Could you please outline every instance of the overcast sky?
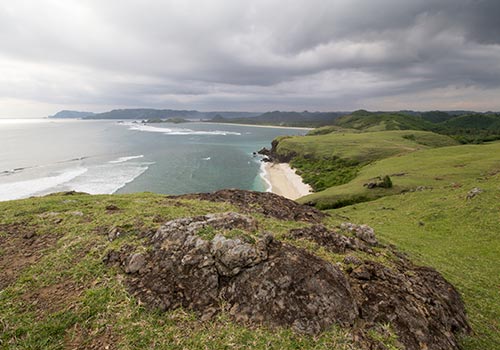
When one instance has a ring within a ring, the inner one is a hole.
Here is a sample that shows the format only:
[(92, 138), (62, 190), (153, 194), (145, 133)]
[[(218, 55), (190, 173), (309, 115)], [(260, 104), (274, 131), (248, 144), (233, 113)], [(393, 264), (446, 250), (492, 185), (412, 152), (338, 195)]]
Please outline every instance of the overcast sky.
[(63, 109), (104, 111), (115, 108), (144, 107), (181, 109), (266, 111), (271, 110), (348, 110), (451, 109), (500, 110), (500, 0), (197, 0), (0, 0), (0, 117), (45, 116)]

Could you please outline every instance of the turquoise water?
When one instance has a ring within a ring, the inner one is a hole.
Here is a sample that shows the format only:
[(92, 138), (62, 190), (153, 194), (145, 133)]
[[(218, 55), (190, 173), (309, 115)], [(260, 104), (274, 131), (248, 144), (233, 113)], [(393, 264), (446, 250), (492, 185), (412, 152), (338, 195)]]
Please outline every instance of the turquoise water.
[(201, 123), (169, 124), (165, 123), (145, 125), (139, 123), (112, 121), (40, 120), (0, 120), (0, 200), (9, 200), (60, 191), (74, 190), (92, 193), (126, 193), (147, 191), (169, 194), (175, 194), (212, 191), (224, 188), (250, 189), (260, 191), (266, 191), (266, 183), (262, 180), (260, 161), (252, 153), (269, 145), (276, 136), (305, 134), (304, 130)]

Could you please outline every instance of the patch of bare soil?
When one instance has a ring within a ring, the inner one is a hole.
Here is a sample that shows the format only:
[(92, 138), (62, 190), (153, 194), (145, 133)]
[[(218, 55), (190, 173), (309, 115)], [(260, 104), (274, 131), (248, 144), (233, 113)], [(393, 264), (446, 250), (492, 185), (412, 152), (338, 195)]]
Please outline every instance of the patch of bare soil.
[(72, 330), (68, 332), (65, 343), (65, 349), (70, 350), (113, 350), (117, 349), (118, 337), (114, 334), (112, 325), (107, 325), (100, 329), (90, 331), (77, 323)]
[(0, 275), (0, 290), (5, 288), (15, 281), (24, 269), (31, 265), (35, 264), (43, 255), (47, 249), (54, 246), (61, 235), (46, 234), (42, 235), (37, 234), (35, 227), (20, 223), (16, 224), (0, 225), (0, 230), (9, 233), (5, 236), (0, 237), (0, 271), (3, 271)]
[(85, 288), (76, 284), (75, 282), (67, 280), (59, 283), (37, 289), (36, 291), (31, 291), (23, 295), (22, 298), (25, 303), (35, 307), (40, 317), (52, 313), (64, 310), (68, 305), (73, 305), (75, 301), (79, 298), (82, 292)]

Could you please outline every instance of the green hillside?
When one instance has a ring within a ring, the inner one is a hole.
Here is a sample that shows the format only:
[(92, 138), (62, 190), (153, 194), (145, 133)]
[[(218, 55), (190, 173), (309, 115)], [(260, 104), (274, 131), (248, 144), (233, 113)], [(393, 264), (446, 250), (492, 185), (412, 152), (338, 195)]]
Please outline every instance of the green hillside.
[[(174, 349), (329, 349), (351, 349), (352, 339), (348, 330), (334, 328), (315, 337), (297, 334), (286, 328), (274, 330), (264, 327), (248, 327), (230, 320), (228, 313), (221, 313), (211, 321), (203, 322), (192, 311), (180, 308), (167, 313), (146, 308), (128, 292), (122, 269), (108, 267), (102, 262), (109, 252), (123, 248), (145, 251), (145, 235), (157, 229), (164, 222), (178, 218), (240, 210), (232, 205), (196, 200), (173, 200), (161, 195), (147, 194), (115, 195), (56, 194), (43, 197), (0, 203), (0, 263), (3, 269), (0, 281), (0, 348), (5, 349), (144, 349), (151, 348)], [(306, 222), (271, 219), (252, 213), (258, 220), (261, 229), (271, 231), (279, 238), (290, 229), (305, 226)], [(224, 233), (235, 235), (242, 233), (234, 231)], [(116, 236), (111, 242), (110, 233)]]
[(445, 121), (441, 124), (444, 128), (455, 129), (466, 129), (491, 130), (500, 131), (500, 115), (496, 114), (473, 114), (471, 115), (465, 115), (456, 117)]
[[(372, 199), (417, 189), (419, 187), (434, 187), (463, 182), (465, 179), (478, 177), (483, 172), (498, 164), (498, 152), (500, 152), (500, 142), (487, 145), (467, 145), (424, 150), (402, 156), (383, 159), (368, 165), (360, 169), (356, 177), (351, 181), (345, 184), (337, 186), (303, 197), (299, 201), (303, 203), (310, 203), (322, 208), (334, 208), (357, 202), (367, 201)], [(364, 184), (375, 178), (384, 176), (389, 174), (393, 183), (393, 187), (389, 189), (380, 188), (368, 189)]]
[(348, 128), (366, 131), (402, 130), (431, 130), (433, 126), (430, 123), (418, 116), (413, 116), (402, 113), (375, 113), (364, 111), (358, 111), (340, 118), (335, 121), (335, 125), (340, 126), (344, 128)]
[(415, 130), (430, 131), (452, 137), (461, 143), (478, 143), (491, 141), (500, 139), (500, 114), (496, 113), (452, 112), (433, 111), (427, 112), (372, 112), (360, 110), (336, 119), (331, 128), (327, 126), (319, 130), (312, 132), (324, 134), (330, 132), (335, 132), (340, 129), (355, 130), (364, 132), (392, 130)]
[[(500, 264), (500, 222), (499, 218), (500, 188), (500, 142), (481, 145), (465, 145), (422, 150), (377, 161), (361, 168), (355, 178), (346, 184), (332, 187), (299, 199), (299, 202), (313, 204), (320, 208), (342, 208), (329, 211), (333, 223), (347, 220), (367, 223), (378, 231), (387, 243), (394, 244), (404, 250), (413, 258), (435, 267), (454, 283), (463, 294), (477, 336), (465, 340), (465, 349), (496, 349), (500, 343), (500, 296), (498, 289), (500, 278), (498, 271)], [(369, 189), (363, 184), (389, 174), (394, 187)], [(477, 187), (483, 192), (468, 200), (468, 192)], [(360, 153), (365, 152), (362, 146)]]
[(274, 151), (277, 157), (286, 160), (291, 159), (292, 166), (298, 169), (304, 180), (312, 186), (315, 190), (320, 191), (332, 186), (345, 183), (353, 179), (361, 167), (377, 160), (422, 149), (455, 145), (456, 141), (446, 136), (423, 131), (409, 131), (396, 130), (390, 131), (357, 133), (349, 132), (337, 132), (324, 135), (312, 135), (304, 137), (289, 137), (279, 138)]
[[(464, 349), (497, 349), (500, 343), (500, 277), (499, 273), (500, 259), (500, 158), (500, 142), (489, 145), (461, 146), (420, 151), (401, 157), (387, 159), (366, 167), (353, 182), (311, 196), (301, 201), (333, 201), (354, 196), (370, 196), (361, 184), (369, 178), (381, 174), (405, 173), (405, 176), (392, 176), (395, 188), (389, 192), (376, 194), (384, 197), (373, 201), (360, 203), (329, 211), (333, 221), (349, 220), (366, 223), (374, 228), (387, 243), (394, 244), (409, 254), (412, 258), (437, 268), (457, 287), (463, 295), (476, 336), (465, 340)], [(483, 191), (470, 200), (466, 199), (468, 192), (476, 186)], [(400, 195), (386, 196), (404, 189), (413, 189)]]

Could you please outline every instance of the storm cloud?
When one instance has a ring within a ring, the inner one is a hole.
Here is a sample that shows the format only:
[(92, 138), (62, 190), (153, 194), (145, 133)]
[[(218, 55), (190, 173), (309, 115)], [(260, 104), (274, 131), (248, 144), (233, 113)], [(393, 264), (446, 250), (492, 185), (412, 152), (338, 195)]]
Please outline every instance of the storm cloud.
[(60, 109), (82, 109), (94, 111), (131, 107), (180, 108), (206, 110), (353, 110), (358, 108), (391, 110), (406, 109), (455, 109), (500, 110), (500, 2), (496, 0), (263, 0), (243, 1), (201, 0), (143, 1), (129, 0), (0, 0), (0, 116), (38, 116), (53, 113)]

